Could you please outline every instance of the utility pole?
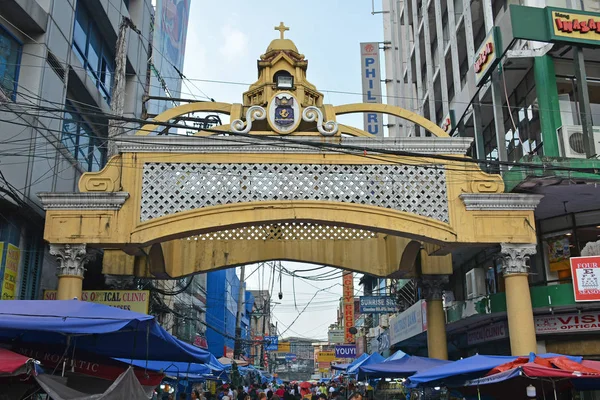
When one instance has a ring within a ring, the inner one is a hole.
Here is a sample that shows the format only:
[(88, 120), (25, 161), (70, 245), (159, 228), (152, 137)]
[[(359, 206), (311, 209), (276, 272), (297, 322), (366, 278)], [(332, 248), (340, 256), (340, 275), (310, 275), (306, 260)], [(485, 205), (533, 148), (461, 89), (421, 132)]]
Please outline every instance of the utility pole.
[(234, 359), (239, 359), (241, 355), (242, 351), (241, 334), (241, 318), (242, 312), (244, 292), (245, 269), (245, 265), (242, 264), (240, 274), (240, 283), (238, 299), (237, 305), (236, 324), (235, 334), (234, 355)]
[[(262, 328), (263, 342), (261, 346), (260, 366), (264, 368), (265, 364), (264, 361), (266, 360), (264, 359), (265, 353), (265, 343), (264, 338), (266, 334), (266, 326), (267, 316), (270, 311), (270, 299), (268, 298), (263, 298), (262, 317)], [(269, 334), (270, 336), (270, 331)]]
[[(119, 27), (119, 32), (116, 44), (115, 55), (115, 68), (111, 102), (111, 114), (117, 117), (122, 117), (124, 113), (125, 90), (126, 76), (126, 69), (127, 41), (126, 41), (127, 27), (140, 34), (140, 30), (134, 25), (130, 18), (124, 16)], [(123, 134), (123, 127), (124, 121), (109, 119), (108, 136), (108, 158), (117, 154), (117, 147), (114, 139)]]

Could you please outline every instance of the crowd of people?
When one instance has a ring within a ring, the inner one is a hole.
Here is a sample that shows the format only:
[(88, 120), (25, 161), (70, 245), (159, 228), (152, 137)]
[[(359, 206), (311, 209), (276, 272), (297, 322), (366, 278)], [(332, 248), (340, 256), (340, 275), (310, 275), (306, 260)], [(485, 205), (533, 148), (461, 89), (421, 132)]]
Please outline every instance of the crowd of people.
[[(218, 400), (324, 400), (363, 400), (362, 395), (358, 392), (353, 392), (353, 386), (347, 387), (334, 383), (328, 384), (324, 383), (316, 384), (311, 384), (307, 382), (293, 383), (281, 385), (263, 384), (262, 386), (254, 385), (236, 388), (226, 385), (222, 386), (217, 389), (216, 395), (210, 397)], [(199, 399), (210, 399), (206, 397), (196, 397)]]

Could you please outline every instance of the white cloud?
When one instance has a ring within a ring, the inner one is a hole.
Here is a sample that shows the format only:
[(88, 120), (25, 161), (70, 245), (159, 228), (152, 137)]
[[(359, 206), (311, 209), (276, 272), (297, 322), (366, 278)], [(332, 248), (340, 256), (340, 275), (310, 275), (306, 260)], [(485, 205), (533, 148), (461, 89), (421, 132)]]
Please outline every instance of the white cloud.
[(219, 49), (220, 54), (224, 57), (226, 61), (231, 61), (238, 60), (247, 54), (248, 38), (243, 32), (228, 24), (221, 27), (221, 33), (223, 37), (222, 44)]

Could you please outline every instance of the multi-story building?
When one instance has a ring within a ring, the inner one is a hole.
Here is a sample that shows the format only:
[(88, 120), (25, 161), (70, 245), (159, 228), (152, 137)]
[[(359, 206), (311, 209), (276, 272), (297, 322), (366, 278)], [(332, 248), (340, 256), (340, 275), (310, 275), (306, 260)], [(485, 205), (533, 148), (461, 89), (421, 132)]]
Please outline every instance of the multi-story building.
[[(150, 0), (75, 1), (7, 0), (0, 6), (0, 156), (0, 270), (11, 269), (11, 282), (3, 282), (2, 299), (35, 299), (41, 297), (41, 289), (56, 289), (56, 263), (42, 239), (44, 216), (37, 193), (75, 191), (81, 174), (88, 171), (98, 171), (106, 163), (106, 141), (115, 66), (115, 47), (120, 25), (124, 18), (130, 18), (139, 30), (139, 34), (131, 30), (127, 31), (125, 117), (141, 118), (143, 96), (146, 89), (146, 76), (152, 4)], [(88, 265), (88, 278), (83, 285), (95, 289), (105, 281), (101, 273), (101, 256)]]
[[(490, 188), (490, 193), (502, 191), (543, 195), (535, 211), (538, 238), (537, 249), (529, 250), (529, 279), (539, 350), (600, 356), (600, 345), (595, 338), (599, 325), (576, 324), (579, 318), (598, 321), (600, 302), (575, 302), (569, 259), (580, 255), (586, 244), (598, 241), (600, 234), (600, 194), (597, 156), (600, 146), (600, 29), (600, 7), (597, 1), (545, 1), (526, 0), (518, 2), (486, 0), (475, 2), (464, 0), (384, 0), (386, 78), (389, 101), (431, 119), (452, 136), (474, 138), (469, 155), (482, 161), (481, 165), (490, 172), (502, 173), (505, 188)], [(453, 253), (454, 272), (451, 277), (446, 298), (449, 352), (456, 356), (474, 353), (509, 353), (505, 315), (506, 301), (498, 246)], [(394, 332), (391, 338), (403, 338), (395, 345), (415, 352), (425, 345), (425, 324), (408, 333)], [(424, 136), (424, 130), (409, 123), (391, 122), (389, 134), (393, 136)], [(416, 308), (406, 312), (420, 313)]]
[[(240, 280), (234, 268), (224, 270), (214, 271), (207, 274), (206, 324), (207, 328), (206, 335), (209, 351), (217, 357), (226, 357), (233, 358), (236, 333), (236, 322), (240, 285)], [(251, 339), (250, 332), (250, 317), (255, 301), (253, 294), (249, 291), (245, 291), (242, 303), (243, 308), (241, 316), (241, 335), (243, 355), (249, 356)]]

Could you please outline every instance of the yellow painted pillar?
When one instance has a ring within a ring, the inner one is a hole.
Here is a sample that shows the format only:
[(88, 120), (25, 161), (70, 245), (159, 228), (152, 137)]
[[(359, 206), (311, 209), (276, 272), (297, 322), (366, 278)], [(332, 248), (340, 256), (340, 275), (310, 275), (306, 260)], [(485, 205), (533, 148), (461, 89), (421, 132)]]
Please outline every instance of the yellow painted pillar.
[(502, 243), (501, 248), (503, 265), (502, 266), (505, 283), (507, 311), (509, 334), (512, 355), (516, 356), (527, 355), (531, 352), (536, 352), (537, 348), (535, 327), (528, 278), (528, 273), (529, 267), (527, 263), (529, 256), (536, 253), (536, 244), (510, 244)]
[(82, 291), (82, 287), (83, 277), (66, 275), (58, 275), (58, 281), (57, 300), (68, 300), (76, 298), (81, 300)]
[(55, 256), (59, 265), (57, 269), (58, 282), (57, 299), (62, 300), (81, 299), (82, 293), (82, 283), (84, 278), (85, 264), (91, 259), (90, 255), (86, 250), (86, 244), (50, 244), (50, 254)]
[(428, 357), (447, 360), (448, 356), (446, 329), (446, 322), (442, 299), (443, 289), (447, 284), (449, 280), (448, 275), (423, 275), (421, 281), (423, 294), (426, 300), (427, 333)]

